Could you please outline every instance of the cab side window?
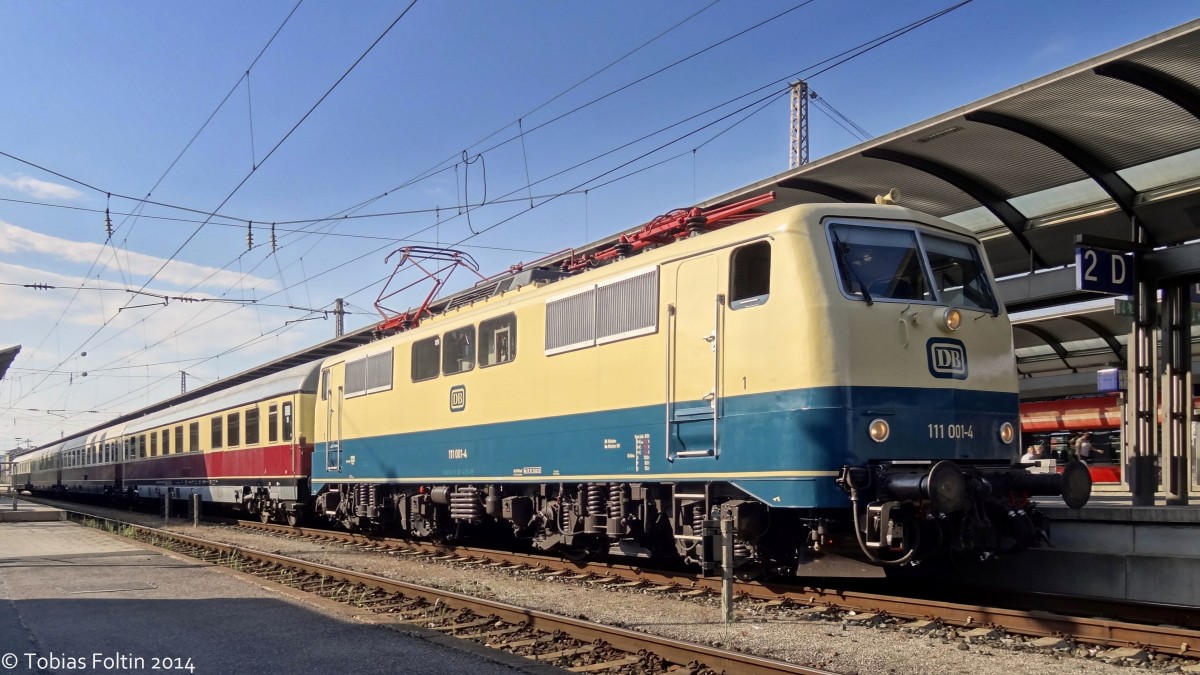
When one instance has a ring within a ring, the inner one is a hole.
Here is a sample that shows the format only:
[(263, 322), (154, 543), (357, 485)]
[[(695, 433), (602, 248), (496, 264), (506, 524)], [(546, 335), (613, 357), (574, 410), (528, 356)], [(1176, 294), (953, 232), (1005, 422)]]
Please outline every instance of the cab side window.
[(770, 291), (771, 261), (771, 247), (769, 242), (761, 241), (737, 248), (732, 254), (730, 268), (730, 284), (729, 301), (732, 309), (763, 304), (767, 301)]

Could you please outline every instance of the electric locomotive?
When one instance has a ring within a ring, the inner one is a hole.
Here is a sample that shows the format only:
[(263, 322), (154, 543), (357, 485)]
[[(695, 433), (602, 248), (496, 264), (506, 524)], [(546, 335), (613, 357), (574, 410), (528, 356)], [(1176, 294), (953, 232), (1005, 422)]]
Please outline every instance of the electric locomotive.
[(1010, 328), (979, 242), (966, 229), (899, 206), (847, 204), (800, 205), (742, 220), (757, 202), (704, 213), (698, 209), (669, 214), (601, 249), (571, 254), (479, 284), (429, 317), (423, 309), (393, 324), (407, 329), (323, 361), (316, 399), (312, 480), (315, 513), (354, 529), (389, 529), (417, 536), (459, 540), (505, 534), (572, 557), (611, 553), (655, 558), (678, 557), (712, 569), (715, 522), (732, 519), (738, 568), (812, 576), (867, 576), (948, 554), (985, 556), (1036, 544), (1044, 528), (1029, 496), (1060, 494), (1071, 507), (1082, 507), (1091, 492), (1087, 470), (1073, 463), (1062, 474), (1034, 475), (1014, 462), (1019, 454), (1018, 401)]

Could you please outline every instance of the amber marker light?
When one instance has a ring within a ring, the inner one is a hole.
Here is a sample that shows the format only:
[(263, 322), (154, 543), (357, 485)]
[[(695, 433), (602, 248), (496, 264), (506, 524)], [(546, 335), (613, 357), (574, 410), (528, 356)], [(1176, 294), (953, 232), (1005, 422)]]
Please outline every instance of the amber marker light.
[(869, 426), (869, 434), (873, 441), (878, 442), (884, 442), (890, 437), (890, 426), (885, 420), (879, 419), (874, 419)]
[(955, 331), (961, 326), (962, 318), (961, 312), (957, 309), (953, 308), (945, 308), (942, 313), (942, 322), (946, 329), (951, 332)]

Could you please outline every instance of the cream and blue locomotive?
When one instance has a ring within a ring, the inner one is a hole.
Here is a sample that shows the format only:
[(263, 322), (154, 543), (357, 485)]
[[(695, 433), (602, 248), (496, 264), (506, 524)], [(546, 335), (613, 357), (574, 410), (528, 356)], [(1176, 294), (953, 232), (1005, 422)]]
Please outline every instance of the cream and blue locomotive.
[(1072, 464), (1059, 474), (1032, 474), (1018, 464), (1018, 400), (1010, 328), (979, 243), (968, 231), (925, 214), (891, 205), (824, 204), (793, 206), (716, 229), (699, 211), (680, 217), (678, 230), (657, 229), (640, 239), (623, 236), (603, 253), (565, 259), (478, 286), (414, 326), (323, 362), (316, 399), (312, 477), (315, 512), (352, 528), (391, 528), (418, 536), (460, 540), (511, 532), (536, 548), (580, 556), (599, 553), (682, 558), (711, 567), (714, 521), (734, 520), (736, 565), (813, 576), (865, 575), (948, 553), (983, 555), (1036, 544), (1041, 524), (1028, 496), (1060, 494), (1071, 507), (1083, 506), (1091, 491), (1086, 469)]

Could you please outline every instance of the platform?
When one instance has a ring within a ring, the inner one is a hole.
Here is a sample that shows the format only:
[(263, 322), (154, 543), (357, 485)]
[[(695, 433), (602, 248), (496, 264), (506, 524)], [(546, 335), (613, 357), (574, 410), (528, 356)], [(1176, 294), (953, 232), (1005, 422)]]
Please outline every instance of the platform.
[(26, 522), (59, 521), (65, 520), (65, 514), (62, 510), (13, 497), (11, 494), (0, 494), (0, 523), (9, 522)]
[(983, 564), (966, 566), (959, 575), (959, 583), (1005, 589), (1046, 592), (1200, 607), (1200, 503), (1188, 506), (1167, 506), (1160, 497), (1156, 506), (1133, 506), (1128, 495), (1096, 493), (1084, 508), (1074, 511), (1055, 499), (1038, 500), (1040, 509), (1051, 519), (1050, 536), (1052, 547), (1044, 546)]
[(478, 674), (562, 672), (409, 625), (399, 630), (354, 620), (351, 608), (261, 582), (241, 573), (170, 554), (69, 522), (0, 522), (0, 660), (4, 671), (15, 673), (64, 672), (150, 672), (163, 669), (195, 675), (240, 672), (266, 673), (337, 672), (372, 673), (419, 672)]

